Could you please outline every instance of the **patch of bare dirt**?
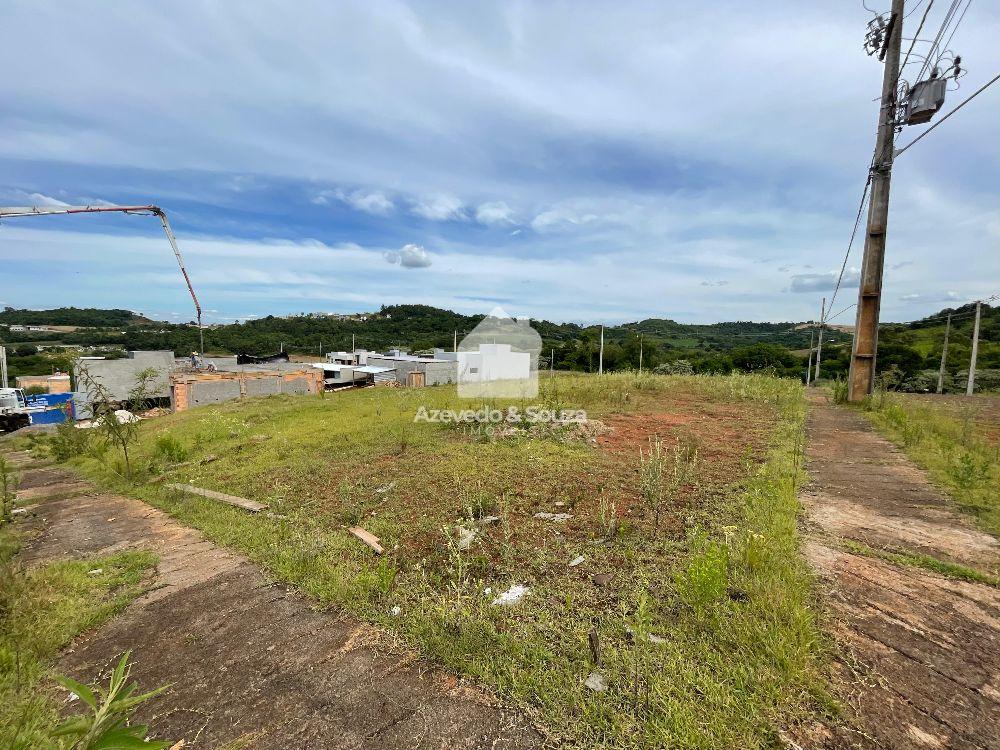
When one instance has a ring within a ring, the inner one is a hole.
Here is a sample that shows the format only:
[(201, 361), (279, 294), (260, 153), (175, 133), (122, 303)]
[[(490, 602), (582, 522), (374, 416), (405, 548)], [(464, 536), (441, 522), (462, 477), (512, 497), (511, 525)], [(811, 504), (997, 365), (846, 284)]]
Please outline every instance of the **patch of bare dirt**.
[(955, 512), (917, 468), (854, 411), (829, 405), (822, 394), (812, 392), (808, 429), (807, 467), (813, 482), (802, 494), (814, 532), (804, 552), (821, 579), (829, 627), (840, 648), (832, 677), (847, 710), (846, 722), (809, 731), (808, 747), (843, 748), (1000, 748), (1000, 605), (1000, 591), (988, 585), (951, 580), (927, 571), (845, 551), (838, 542), (847, 538), (875, 547), (905, 548), (983, 569), (996, 570), (1000, 552), (995, 539), (975, 529)]
[[(272, 581), (256, 566), (206, 540), (199, 532), (179, 525), (161, 511), (129, 498), (91, 493), (37, 504), (22, 523), (34, 533), (19, 557), (25, 565), (111, 553), (127, 549), (149, 549), (160, 555), (153, 587), (116, 618), (78, 640), (62, 657), (58, 669), (85, 681), (104, 680), (121, 652), (133, 650), (134, 675), (145, 689), (167, 684), (172, 687), (143, 706), (137, 718), (154, 726), (157, 736), (186, 740), (188, 747), (216, 748), (242, 738), (247, 748), (506, 748), (511, 750), (541, 747), (544, 738), (521, 713), (500, 706), (490, 696), (410, 654), (388, 646), (382, 633), (335, 611), (319, 611), (309, 599)], [(27, 487), (56, 487), (67, 482), (66, 471), (30, 468), (23, 472)]]

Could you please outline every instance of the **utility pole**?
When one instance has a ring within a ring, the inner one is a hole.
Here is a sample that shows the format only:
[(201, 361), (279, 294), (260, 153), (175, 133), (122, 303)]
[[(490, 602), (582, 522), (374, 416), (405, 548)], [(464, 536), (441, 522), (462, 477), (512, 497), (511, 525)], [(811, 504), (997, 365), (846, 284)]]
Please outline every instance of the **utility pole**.
[(457, 352), (457, 330), (455, 330), (453, 336), (453, 352)]
[(598, 373), (599, 375), (603, 374), (603, 362), (604, 340), (604, 327), (602, 323), (601, 327), (600, 336), (599, 363), (599, 369)]
[(969, 396), (973, 395), (977, 360), (980, 323), (981, 301), (977, 301), (973, 332), (972, 347), (969, 372), (966, 395)]
[(638, 369), (640, 376), (642, 372), (643, 352), (643, 336), (641, 333), (640, 336), (639, 365)]
[(823, 337), (823, 333), (825, 321), (825, 297), (822, 298), (820, 325), (819, 326), (815, 368), (814, 383), (820, 379), (820, 371)]
[(950, 330), (951, 312), (947, 316), (942, 353), (936, 392), (938, 394), (943, 394), (943, 387), (946, 364), (948, 345)]
[(7, 361), (6, 352), (6, 346), (0, 346), (0, 387), (5, 388), (9, 388), (8, 381)]
[(356, 335), (352, 333), (352, 352), (353, 354), (356, 350)]
[(894, 155), (894, 139), (900, 54), (905, 0), (892, 0), (884, 51), (884, 67), (875, 152), (871, 168), (871, 188), (857, 309), (855, 332), (848, 386), (848, 401), (859, 402), (873, 391), (877, 352), (879, 316), (884, 265), (891, 173)]
[(554, 363), (555, 355), (554, 348), (550, 348), (550, 374), (554, 374)]
[(809, 386), (811, 382), (811, 376), (815, 339), (815, 330), (811, 330), (810, 343), (807, 370), (806, 386)]

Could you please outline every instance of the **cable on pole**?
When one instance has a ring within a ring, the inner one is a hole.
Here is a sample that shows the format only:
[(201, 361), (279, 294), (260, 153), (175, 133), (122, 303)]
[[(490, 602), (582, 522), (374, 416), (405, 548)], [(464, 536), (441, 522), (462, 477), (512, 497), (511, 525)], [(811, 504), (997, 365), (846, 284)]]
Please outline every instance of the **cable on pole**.
[(871, 183), (872, 175), (872, 169), (874, 165), (874, 154), (872, 161), (869, 167), (867, 178), (864, 187), (856, 218), (849, 242), (831, 300), (831, 308), (836, 298), (842, 283), (847, 264), (858, 230)]
[(916, 32), (915, 32), (909, 48), (900, 67), (901, 72), (905, 67), (923, 27), (933, 4), (934, 0), (929, 0)]

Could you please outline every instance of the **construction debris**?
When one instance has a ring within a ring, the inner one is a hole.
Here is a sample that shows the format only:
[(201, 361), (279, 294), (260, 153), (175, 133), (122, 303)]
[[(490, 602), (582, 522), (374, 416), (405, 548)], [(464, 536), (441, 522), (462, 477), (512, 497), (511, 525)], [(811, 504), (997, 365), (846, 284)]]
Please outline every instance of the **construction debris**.
[(572, 514), (564, 513), (559, 513), (539, 512), (534, 515), (534, 518), (553, 521), (554, 522), (564, 522), (570, 518), (572, 518)]
[(595, 692), (601, 693), (607, 691), (607, 684), (603, 675), (597, 672), (591, 672), (584, 683), (584, 686)]
[(601, 573), (593, 576), (593, 582), (597, 585), (601, 587), (606, 587), (610, 585), (613, 577), (611, 574)]
[(168, 488), (222, 502), (256, 513), (267, 509), (267, 505), (244, 498), (210, 490), (203, 489), (184, 484), (171, 484), (164, 485)]
[(497, 597), (493, 601), (493, 605), (510, 605), (519, 602), (524, 596), (528, 594), (530, 590), (527, 586), (520, 584), (513, 584), (509, 589)]
[(601, 655), (601, 651), (599, 633), (596, 625), (594, 625), (588, 633), (588, 640), (593, 661), (596, 666), (600, 666), (602, 664)]
[(373, 550), (377, 554), (382, 555), (384, 550), (380, 543), (380, 539), (367, 531), (359, 527), (352, 527), (347, 530)]
[(477, 533), (475, 529), (469, 529), (459, 526), (457, 529), (459, 537), (458, 545), (457, 546), (459, 550), (464, 551), (469, 549), (476, 537)]

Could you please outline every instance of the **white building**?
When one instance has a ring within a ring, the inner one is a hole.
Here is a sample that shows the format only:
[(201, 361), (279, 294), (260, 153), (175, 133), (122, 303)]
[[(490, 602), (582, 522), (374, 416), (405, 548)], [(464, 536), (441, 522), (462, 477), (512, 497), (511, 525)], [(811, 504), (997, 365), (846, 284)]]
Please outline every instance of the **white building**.
[(478, 351), (458, 351), (458, 363), (460, 394), (464, 397), (533, 397), (537, 391), (537, 380), (533, 377), (532, 358), (531, 353), (514, 351), (510, 344), (479, 344)]

